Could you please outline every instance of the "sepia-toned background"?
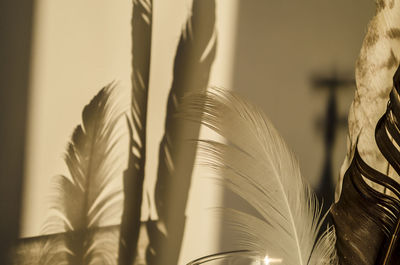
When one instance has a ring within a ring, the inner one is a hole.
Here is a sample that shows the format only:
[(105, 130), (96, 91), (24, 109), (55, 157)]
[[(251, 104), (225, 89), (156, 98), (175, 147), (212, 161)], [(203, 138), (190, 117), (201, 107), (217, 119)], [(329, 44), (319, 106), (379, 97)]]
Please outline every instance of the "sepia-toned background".
[[(368, 23), (374, 11), (374, 1), (318, 0), (307, 1), (239, 0), (216, 0), (217, 55), (212, 68), (209, 85), (231, 89), (243, 95), (263, 110), (275, 125), (299, 159), (303, 173), (317, 189), (322, 178), (328, 152), (331, 152), (332, 183), (336, 178), (346, 150), (346, 133), (345, 120), (354, 92), (354, 85), (336, 86), (332, 95), (327, 87), (318, 87), (316, 79), (349, 80), (354, 78), (354, 67)], [(82, 109), (101, 87), (115, 80), (129, 91), (131, 70), (131, 1), (87, 0), (82, 1), (74, 0), (67, 1), (35, 0), (33, 8), (33, 23), (26, 25), (31, 26), (32, 34), (29, 65), (26, 125), (21, 217), (19, 233), (21, 237), (30, 237), (38, 235), (46, 215), (51, 179), (55, 175), (67, 173), (63, 158), (66, 145), (76, 125), (80, 123)], [(159, 143), (163, 134), (167, 98), (171, 84), (173, 61), (181, 30), (191, 8), (191, 0), (154, 0), (150, 86), (147, 137), (146, 188), (152, 196), (156, 174)], [(188, 206), (186, 212), (188, 216), (180, 261), (180, 265), (200, 256), (210, 254), (226, 248), (222, 229), (217, 221), (208, 218), (205, 209), (217, 205), (238, 203), (206, 177), (209, 173), (199, 169), (194, 171)], [(328, 101), (333, 97), (336, 101), (336, 133), (331, 150), (326, 150), (324, 129), (332, 119), (327, 118)], [(158, 217), (144, 207), (142, 220)], [(209, 133), (202, 128), (202, 136), (207, 138)], [(145, 205), (152, 204), (145, 198)], [(7, 87), (2, 87), (3, 92), (7, 92)]]

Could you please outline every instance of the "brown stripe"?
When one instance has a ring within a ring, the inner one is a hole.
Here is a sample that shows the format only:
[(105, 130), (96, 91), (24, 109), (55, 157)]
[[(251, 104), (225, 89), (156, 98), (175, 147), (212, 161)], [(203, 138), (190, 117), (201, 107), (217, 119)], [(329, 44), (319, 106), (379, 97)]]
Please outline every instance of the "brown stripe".
[(390, 69), (394, 67), (397, 67), (398, 65), (398, 61), (393, 51), (393, 49), (391, 49), (391, 53), (389, 59), (386, 61), (385, 66), (386, 68)]
[(377, 9), (377, 13), (379, 12), (386, 7), (386, 5), (385, 0), (378, 0), (376, 1)]
[(379, 38), (379, 37), (376, 24), (375, 23), (373, 24), (371, 23), (370, 27), (365, 37), (364, 44), (367, 46), (365, 47), (370, 47), (374, 45), (378, 42)]
[(386, 34), (387, 36), (392, 39), (396, 39), (400, 38), (400, 29), (398, 28), (392, 28), (390, 29), (386, 32)]

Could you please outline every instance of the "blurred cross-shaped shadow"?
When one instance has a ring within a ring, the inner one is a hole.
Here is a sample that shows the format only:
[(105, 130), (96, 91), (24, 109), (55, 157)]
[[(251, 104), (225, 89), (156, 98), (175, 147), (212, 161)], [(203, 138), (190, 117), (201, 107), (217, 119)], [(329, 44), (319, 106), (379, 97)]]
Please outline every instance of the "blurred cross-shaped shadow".
[[(333, 174), (332, 161), (333, 151), (336, 138), (337, 130), (342, 128), (346, 128), (347, 124), (347, 116), (341, 116), (338, 112), (338, 104), (337, 93), (338, 89), (345, 89), (353, 87), (355, 84), (355, 80), (350, 78), (340, 77), (335, 68), (330, 75), (322, 74), (314, 74), (311, 78), (311, 85), (314, 90), (327, 90), (328, 94), (326, 105), (325, 114), (323, 118), (317, 120), (316, 124), (317, 130), (323, 133), (324, 139), (324, 159), (322, 172), (316, 187), (316, 193), (320, 203), (323, 203), (323, 212), (326, 212), (332, 204), (334, 199), (334, 193), (335, 187), (332, 174)], [(327, 222), (329, 222), (329, 216)]]

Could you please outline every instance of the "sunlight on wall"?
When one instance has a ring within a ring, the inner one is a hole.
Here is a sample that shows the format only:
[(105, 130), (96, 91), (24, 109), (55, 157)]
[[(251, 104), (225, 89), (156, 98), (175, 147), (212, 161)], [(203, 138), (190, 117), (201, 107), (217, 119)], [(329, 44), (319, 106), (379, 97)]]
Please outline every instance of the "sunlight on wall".
[(51, 178), (59, 174), (66, 174), (67, 170), (63, 159), (65, 148), (74, 129), (81, 121), (81, 110), (102, 87), (114, 80), (119, 80), (121, 85), (129, 89), (130, 85), (131, 53), (131, 35), (130, 31), (131, 5), (129, 1), (120, 1), (94, 0), (84, 1), (74, 0), (64, 1), (40, 0), (36, 3), (35, 11), (33, 55), (29, 104), (27, 153), (21, 231), (21, 237), (38, 235), (47, 212)]
[[(74, 129), (81, 121), (81, 113), (83, 108), (103, 85), (117, 79), (126, 88), (130, 88), (131, 60), (131, 26), (130, 22), (132, 6), (130, 1), (61, 1), (39, 0), (36, 5), (31, 90), (30, 94), (27, 166), (25, 177), (23, 215), (21, 226), (21, 237), (35, 236), (39, 234), (48, 209), (48, 196), (51, 189), (51, 178), (59, 174), (69, 174), (63, 159), (65, 148)], [(159, 145), (164, 130), (166, 103), (172, 80), (172, 68), (177, 45), (182, 28), (191, 9), (191, 0), (174, 0), (172, 6), (170, 1), (154, 1), (154, 16), (149, 97), (146, 178), (146, 187), (152, 197), (157, 170)], [(217, 242), (219, 223), (208, 219), (201, 209), (214, 205), (220, 198), (220, 190), (203, 178), (208, 173), (196, 167), (187, 210), (188, 218), (180, 263), (185, 263), (191, 259), (214, 252)], [(209, 85), (228, 88), (232, 86), (232, 76), (235, 30), (237, 0), (219, 0), (217, 4), (217, 31), (218, 37), (217, 56), (213, 65)], [(145, 195), (142, 220), (157, 216), (148, 212), (147, 197)], [(210, 137), (211, 133), (201, 129), (201, 137)], [(208, 198), (203, 198), (206, 189)]]

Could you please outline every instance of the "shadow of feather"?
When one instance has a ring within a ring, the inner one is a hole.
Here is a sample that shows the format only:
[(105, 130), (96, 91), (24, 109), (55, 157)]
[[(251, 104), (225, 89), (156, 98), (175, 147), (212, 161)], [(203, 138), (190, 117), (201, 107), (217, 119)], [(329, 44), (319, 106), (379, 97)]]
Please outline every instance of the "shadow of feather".
[(16, 249), (13, 258), (15, 264), (100, 264), (116, 264), (118, 251), (119, 229), (108, 226), (113, 222), (119, 224), (122, 211), (122, 191), (118, 181), (122, 181), (122, 173), (125, 168), (124, 154), (120, 151), (121, 140), (124, 132), (121, 118), (126, 112), (121, 100), (124, 95), (123, 91), (116, 88), (116, 84), (112, 83), (101, 89), (98, 93), (84, 109), (82, 113), (82, 124), (76, 127), (67, 148), (65, 160), (69, 170), (69, 176), (58, 175), (54, 179), (49, 216), (42, 228), (42, 233), (48, 235), (35, 238), (22, 240), (20, 244)]
[(200, 125), (186, 123), (181, 120), (173, 120), (172, 117), (176, 111), (182, 97), (188, 93), (204, 91), (207, 87), (212, 64), (214, 60), (216, 52), (215, 9), (215, 0), (204, 0), (200, 1), (193, 1), (192, 12), (182, 33), (177, 49), (174, 64), (173, 81), (168, 100), (165, 127), (165, 133), (159, 148), (159, 162), (155, 196), (156, 206), (159, 220), (147, 224), (150, 243), (147, 253), (147, 264), (161, 264), (174, 265), (178, 262), (186, 219), (185, 213), (197, 145), (193, 142), (184, 141), (188, 139), (198, 139)]
[(131, 115), (128, 119), (128, 125), (130, 132), (130, 148), (129, 153), (128, 168), (124, 173), (124, 209), (122, 214), (119, 251), (119, 265), (131, 265), (135, 258), (137, 251), (138, 242), (140, 227), (140, 219), (145, 169), (146, 149), (146, 123), (149, 79), (151, 44), (152, 22), (152, 0), (133, 0), (132, 24), (132, 83)]

